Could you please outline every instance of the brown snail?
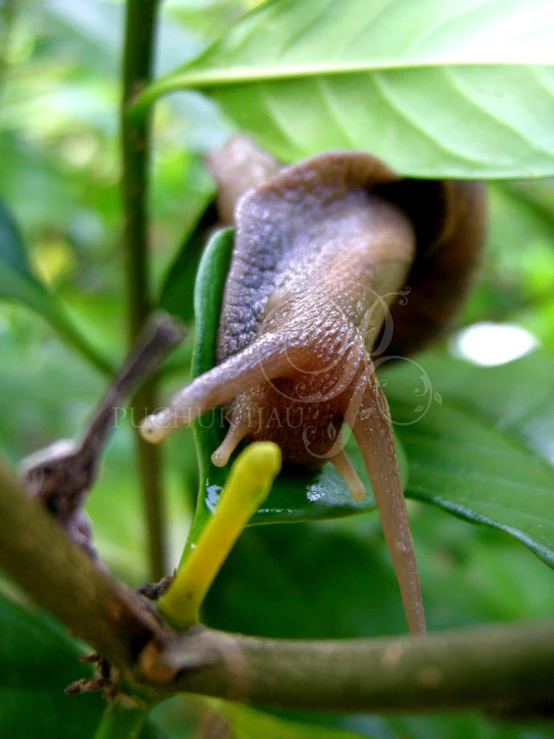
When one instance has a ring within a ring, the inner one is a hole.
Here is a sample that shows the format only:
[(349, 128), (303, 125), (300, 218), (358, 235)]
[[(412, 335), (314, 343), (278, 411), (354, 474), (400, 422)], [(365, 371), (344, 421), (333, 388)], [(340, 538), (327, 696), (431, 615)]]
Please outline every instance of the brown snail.
[[(169, 407), (146, 419), (142, 430), (145, 438), (158, 443), (176, 426), (187, 423), (213, 407), (227, 403), (228, 434), (211, 459), (222, 467), (241, 440), (269, 439), (280, 445), (285, 462), (317, 467), (331, 460), (345, 479), (356, 499), (365, 496), (365, 489), (343, 450), (342, 434), (330, 439), (328, 428), (341, 429), (346, 420), (360, 448), (371, 481), (399, 584), (411, 633), (426, 632), (413, 545), (409, 529), (387, 402), (376, 378), (372, 355), (385, 351), (397, 356), (415, 351), (440, 334), (458, 309), (471, 281), (484, 238), (484, 195), (479, 183), (403, 179), (369, 153), (331, 150), (280, 170), (278, 163), (243, 139), (235, 139), (222, 155), (211, 156), (211, 166), (220, 186), (220, 209), (228, 218), (234, 210), (236, 239), (221, 312), (217, 351), (218, 366), (195, 379), (172, 397)], [(395, 299), (406, 284), (411, 289), (406, 307)], [(281, 423), (270, 423), (277, 415)]]

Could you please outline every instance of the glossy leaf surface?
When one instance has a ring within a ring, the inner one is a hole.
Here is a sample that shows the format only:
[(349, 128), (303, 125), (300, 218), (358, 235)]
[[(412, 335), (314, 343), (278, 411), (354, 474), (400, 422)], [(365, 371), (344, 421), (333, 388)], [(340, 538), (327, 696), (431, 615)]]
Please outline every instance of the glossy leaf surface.
[(444, 510), (471, 521), (500, 529), (518, 538), (550, 566), (554, 566), (554, 407), (551, 392), (552, 361), (536, 352), (523, 359), (496, 367), (480, 367), (445, 356), (427, 355), (418, 360), (434, 389), (442, 394), (442, 405), (433, 404), (415, 423), (411, 401), (413, 381), (406, 366), (398, 366), (388, 374), (388, 396), (394, 420), (410, 461), (410, 474), (407, 496), (439, 506)]

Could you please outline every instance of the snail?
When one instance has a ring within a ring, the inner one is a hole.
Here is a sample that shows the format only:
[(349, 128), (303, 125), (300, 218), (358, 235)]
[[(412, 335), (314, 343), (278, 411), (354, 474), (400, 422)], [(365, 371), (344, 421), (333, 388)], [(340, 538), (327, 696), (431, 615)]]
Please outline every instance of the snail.
[[(343, 476), (356, 500), (366, 493), (343, 448), (344, 422), (352, 431), (362, 453), (375, 496), (387, 544), (395, 569), (411, 634), (425, 634), (425, 622), (414, 551), (399, 474), (388, 404), (375, 374), (373, 359), (385, 351), (394, 356), (415, 352), (441, 333), (456, 313), (470, 285), (484, 240), (485, 205), (481, 184), (459, 181), (430, 181), (401, 178), (377, 158), (361, 151), (328, 151), (284, 168), (241, 136), (210, 157), (210, 166), (219, 185), (219, 207), (224, 219), (232, 216), (236, 229), (234, 249), (225, 289), (217, 343), (217, 365), (174, 394), (168, 407), (145, 419), (142, 428), (143, 437), (157, 444), (174, 428), (217, 406), (225, 405), (229, 428), (223, 444), (212, 454), (212, 463), (223, 467), (241, 440), (272, 440), (281, 447), (284, 462), (318, 468), (329, 460)], [(397, 300), (399, 292), (406, 284), (410, 290), (407, 302)]]

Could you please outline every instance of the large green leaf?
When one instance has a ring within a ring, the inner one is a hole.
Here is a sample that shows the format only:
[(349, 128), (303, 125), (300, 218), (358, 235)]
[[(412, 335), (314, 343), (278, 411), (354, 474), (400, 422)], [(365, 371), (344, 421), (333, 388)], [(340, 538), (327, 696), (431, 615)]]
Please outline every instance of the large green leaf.
[(387, 391), (393, 417), (399, 424), (397, 428), (410, 460), (410, 477), (406, 495), (438, 506), (444, 510), (471, 521), (500, 529), (519, 539), (548, 564), (554, 568), (554, 405), (552, 397), (552, 359), (534, 353), (521, 360), (493, 368), (477, 367), (449, 357), (424, 356), (418, 362), (430, 380), (429, 386), (442, 394), (442, 405), (430, 404), (428, 410), (417, 418), (413, 406), (413, 380), (407, 366), (399, 366), (387, 374)]
[(226, 35), (198, 58), (152, 84), (137, 101), (137, 114), (161, 94), (193, 86), (209, 92), (242, 129), (250, 132), (275, 155), (289, 162), (329, 148), (360, 148), (377, 154), (400, 172), (414, 176), (483, 178), (540, 176), (554, 173), (554, 134), (549, 122), (554, 114), (554, 69), (547, 66), (554, 63), (554, 6), (547, 0), (530, 0), (524, 4), (515, 0), (428, 0), (409, 4), (402, 0), (303, 0), (277, 0), (263, 4), (237, 23)]
[(217, 701), (209, 701), (214, 708), (226, 718), (235, 739), (287, 739), (351, 739), (360, 738), (362, 735), (329, 727), (286, 720), (240, 704)]
[[(309, 520), (341, 517), (373, 510), (376, 506), (372, 495), (368, 494), (362, 502), (353, 500), (349, 488), (334, 467), (328, 464), (318, 471), (283, 470), (274, 483), (269, 498), (253, 519), (254, 524), (304, 521)], [(215, 363), (215, 348), (225, 281), (231, 258), (233, 243), (233, 229), (225, 229), (215, 234), (205, 250), (199, 269), (195, 288), (196, 342), (193, 363), (193, 376), (197, 376), (213, 367)], [(223, 440), (226, 430), (221, 408), (206, 414), (193, 424), (198, 451), (201, 482), (197, 513), (195, 519), (195, 529), (202, 528), (205, 520), (211, 515), (227, 476), (229, 467), (219, 468), (211, 464), (210, 456)], [(369, 491), (371, 487), (359, 450), (352, 439), (346, 446), (349, 456), (358, 474)], [(402, 475), (405, 483), (407, 465), (400, 447), (399, 456)]]

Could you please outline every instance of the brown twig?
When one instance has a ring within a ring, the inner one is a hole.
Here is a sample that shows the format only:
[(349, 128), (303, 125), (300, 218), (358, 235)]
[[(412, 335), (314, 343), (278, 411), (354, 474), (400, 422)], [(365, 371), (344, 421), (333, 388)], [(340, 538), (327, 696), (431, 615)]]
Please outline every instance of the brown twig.
[(104, 571), (98, 569), (39, 505), (26, 497), (14, 475), (0, 464), (0, 567), (26, 589), (38, 604), (46, 608), (117, 667), (124, 678), (159, 699), (179, 691), (286, 708), (376, 712), (381, 711), (421, 711), (460, 708), (484, 709), (497, 712), (546, 713), (554, 706), (554, 622), (515, 624), (437, 633), (415, 639), (407, 637), (332, 641), (275, 640), (246, 637), (196, 627), (179, 636), (162, 623), (145, 600), (128, 590)]
[(39, 605), (47, 609), (98, 652), (124, 671), (132, 668), (145, 645), (152, 639), (165, 639), (164, 629), (144, 600), (113, 579), (107, 572), (98, 568), (82, 550), (70, 540), (59, 525), (36, 500), (30, 499), (21, 488), (17, 479), (4, 465), (0, 464), (0, 567), (29, 593)]
[(26, 458), (22, 463), (20, 473), (23, 483), (31, 495), (40, 499), (49, 511), (64, 527), (72, 539), (85, 548), (89, 554), (94, 555), (91, 539), (91, 527), (83, 508), (85, 500), (96, 478), (102, 451), (117, 419), (117, 415), (133, 388), (147, 379), (155, 371), (172, 348), (182, 339), (183, 333), (178, 324), (167, 315), (160, 313), (151, 319), (132, 350), (117, 376), (109, 386), (79, 442), (60, 440)]
[[(469, 708), (503, 713), (526, 710), (528, 716), (554, 706), (554, 622), (544, 622), (483, 627), (438, 633), (419, 638), (404, 636), (393, 638), (316, 641), (263, 639), (229, 634), (205, 629), (183, 636), (180, 641), (170, 642), (156, 658), (168, 673), (173, 668), (176, 676), (164, 688), (281, 708), (359, 712), (423, 711)], [(151, 649), (140, 658), (147, 673), (151, 664)]]

